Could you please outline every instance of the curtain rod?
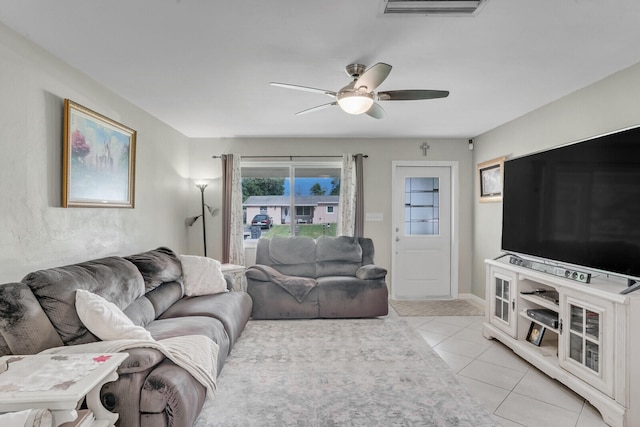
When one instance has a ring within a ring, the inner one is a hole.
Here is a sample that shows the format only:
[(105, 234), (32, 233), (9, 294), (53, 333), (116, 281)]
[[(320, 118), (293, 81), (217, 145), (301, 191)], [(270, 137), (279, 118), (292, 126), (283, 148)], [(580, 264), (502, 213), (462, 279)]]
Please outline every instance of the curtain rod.
[[(294, 157), (297, 158), (341, 158), (344, 156), (338, 155), (326, 155), (324, 156), (318, 155), (263, 155), (261, 156), (242, 156), (242, 158), (288, 158), (292, 161)], [(212, 158), (222, 158), (226, 157), (226, 154), (219, 155), (213, 155)], [(361, 156), (364, 158), (368, 158), (368, 155), (364, 154)], [(354, 159), (357, 155), (353, 155)]]

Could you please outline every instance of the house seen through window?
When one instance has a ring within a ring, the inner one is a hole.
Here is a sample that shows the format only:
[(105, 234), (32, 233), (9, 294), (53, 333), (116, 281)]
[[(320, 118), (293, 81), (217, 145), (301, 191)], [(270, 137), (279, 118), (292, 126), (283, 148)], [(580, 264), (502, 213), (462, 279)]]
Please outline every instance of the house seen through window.
[(341, 164), (333, 162), (306, 164), (281, 164), (243, 161), (241, 173), (242, 177), (243, 205), (245, 224), (245, 239), (255, 239), (261, 237), (284, 236), (308, 236), (314, 238), (321, 236), (335, 236), (338, 222)]

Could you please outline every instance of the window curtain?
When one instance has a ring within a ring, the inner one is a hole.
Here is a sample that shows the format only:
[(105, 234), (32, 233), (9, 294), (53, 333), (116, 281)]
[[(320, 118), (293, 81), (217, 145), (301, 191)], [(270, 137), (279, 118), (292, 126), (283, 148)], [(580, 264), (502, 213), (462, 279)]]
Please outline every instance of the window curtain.
[(222, 156), (223, 172), (223, 251), (222, 262), (240, 265), (244, 265), (243, 232), (242, 190), (241, 179), (241, 155), (228, 154)]
[(359, 154), (353, 155), (349, 153), (343, 155), (342, 165), (339, 202), (340, 206), (340, 213), (338, 225), (337, 234), (346, 236), (363, 237), (364, 221), (363, 192), (363, 154)]
[(355, 202), (355, 222), (354, 237), (364, 237), (364, 217), (363, 182), (364, 184), (363, 175), (363, 162), (364, 154), (356, 154), (354, 157), (356, 179)]
[(356, 184), (355, 177), (355, 163), (353, 155), (349, 153), (343, 154), (342, 164), (339, 199), (340, 214), (337, 229), (337, 235), (350, 236), (354, 236), (355, 220), (355, 188)]

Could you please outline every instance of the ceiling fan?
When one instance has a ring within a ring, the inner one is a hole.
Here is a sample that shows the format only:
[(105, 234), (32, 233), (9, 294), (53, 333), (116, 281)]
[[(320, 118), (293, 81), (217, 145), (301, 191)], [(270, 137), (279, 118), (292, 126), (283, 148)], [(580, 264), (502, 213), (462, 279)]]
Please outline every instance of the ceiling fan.
[(435, 90), (400, 90), (375, 92), (374, 90), (386, 79), (392, 69), (391, 65), (384, 63), (378, 63), (367, 69), (363, 64), (350, 64), (345, 67), (346, 73), (353, 78), (353, 81), (336, 92), (322, 89), (276, 82), (271, 82), (269, 85), (298, 90), (323, 94), (336, 99), (332, 102), (298, 112), (296, 115), (305, 114), (337, 105), (345, 112), (356, 115), (364, 113), (376, 119), (381, 119), (384, 115), (384, 109), (374, 101), (400, 101), (442, 98), (449, 96), (449, 91)]

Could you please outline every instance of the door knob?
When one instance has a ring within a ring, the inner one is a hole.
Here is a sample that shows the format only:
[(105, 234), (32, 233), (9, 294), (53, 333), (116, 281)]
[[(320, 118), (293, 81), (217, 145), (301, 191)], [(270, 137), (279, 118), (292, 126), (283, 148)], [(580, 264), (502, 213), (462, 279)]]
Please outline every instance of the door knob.
[(395, 240), (396, 242), (400, 241), (400, 238), (396, 236)]

